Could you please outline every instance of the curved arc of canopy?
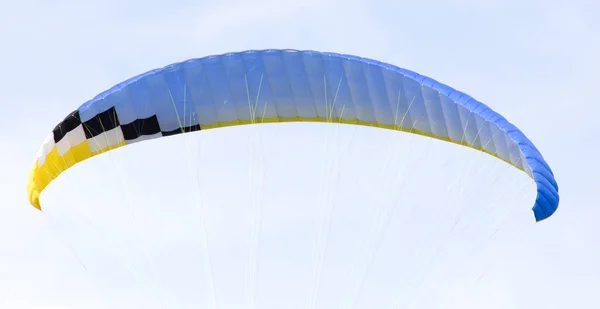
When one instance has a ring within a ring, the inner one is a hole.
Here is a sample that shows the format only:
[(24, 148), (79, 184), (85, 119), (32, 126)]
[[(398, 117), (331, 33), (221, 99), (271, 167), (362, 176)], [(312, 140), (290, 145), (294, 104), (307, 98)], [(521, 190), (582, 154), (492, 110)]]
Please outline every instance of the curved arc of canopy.
[(62, 172), (77, 163), (104, 152), (136, 142), (182, 133), (235, 125), (274, 122), (335, 122), (371, 126), (409, 132), (459, 144), (488, 153), (524, 171), (537, 183), (537, 197), (532, 208), (536, 221), (548, 218), (557, 210), (559, 200), (558, 187), (551, 169), (533, 143), (515, 126), (487, 106), (464, 93), (415, 72), (370, 59), (349, 55), (303, 50), (275, 50), (271, 49), (237, 52), (192, 59), (146, 72), (116, 85), (83, 104), (57, 125), (41, 146), (29, 175), (27, 193), (31, 204), (40, 210), (39, 194)]

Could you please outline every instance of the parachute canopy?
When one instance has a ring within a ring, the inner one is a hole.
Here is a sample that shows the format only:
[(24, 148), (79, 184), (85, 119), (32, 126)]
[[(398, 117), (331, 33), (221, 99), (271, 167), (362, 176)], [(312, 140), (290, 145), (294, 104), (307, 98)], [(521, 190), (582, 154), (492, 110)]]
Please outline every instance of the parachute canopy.
[(44, 141), (37, 155), (29, 176), (27, 192), (30, 203), (40, 210), (39, 195), (59, 174), (77, 163), (107, 151), (141, 141), (182, 133), (236, 125), (275, 122), (333, 122), (371, 126), (414, 133), (459, 144), (485, 152), (505, 161), (526, 173), (537, 183), (537, 197), (532, 208), (537, 222), (552, 215), (559, 205), (558, 187), (550, 168), (532, 142), (516, 127), (486, 105), (459, 91), (411, 71), (373, 60), (354, 56), (313, 51), (283, 50), (252, 50), (188, 60), (144, 73), (119, 84), (83, 104), (57, 125)]

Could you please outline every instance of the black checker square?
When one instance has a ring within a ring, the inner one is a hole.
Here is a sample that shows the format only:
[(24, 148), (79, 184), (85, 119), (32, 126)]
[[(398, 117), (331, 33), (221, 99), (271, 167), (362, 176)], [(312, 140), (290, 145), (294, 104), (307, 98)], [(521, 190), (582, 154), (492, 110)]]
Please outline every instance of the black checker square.
[(152, 116), (144, 119), (138, 119), (130, 123), (121, 125), (121, 129), (125, 140), (133, 140), (141, 136), (153, 135), (161, 132), (156, 114)]
[(179, 128), (171, 131), (163, 131), (162, 134), (164, 136), (168, 136), (184, 133), (192, 132), (201, 130), (200, 125), (198, 124), (196, 125), (188, 126), (183, 128)]
[(64, 120), (59, 123), (53, 130), (53, 134), (55, 143), (57, 143), (65, 137), (67, 133), (72, 131), (82, 124), (78, 110), (75, 110), (65, 117)]
[(107, 110), (98, 114), (89, 120), (83, 123), (85, 134), (87, 139), (89, 139), (101, 134), (101, 133), (109, 131), (119, 126), (119, 120), (116, 111), (115, 107), (112, 107)]

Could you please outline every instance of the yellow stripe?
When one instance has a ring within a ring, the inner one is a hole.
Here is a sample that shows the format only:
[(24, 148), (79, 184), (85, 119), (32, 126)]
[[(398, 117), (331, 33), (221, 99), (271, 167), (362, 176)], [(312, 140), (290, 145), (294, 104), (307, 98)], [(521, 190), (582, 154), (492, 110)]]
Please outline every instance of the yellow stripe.
[[(57, 152), (56, 147), (48, 154), (42, 166), (38, 166), (37, 160), (34, 164), (30, 172), (27, 188), (27, 193), (31, 204), (38, 209), (41, 209), (39, 198), (40, 194), (46, 187), (53, 180), (64, 171), (77, 163), (104, 152), (126, 145), (126, 141), (122, 141), (117, 144), (106, 147), (98, 151), (92, 153), (87, 140), (80, 144), (72, 147), (61, 157)], [(382, 128), (407, 132), (430, 137), (469, 147), (489, 154), (521, 170), (525, 169), (513, 164), (509, 159), (505, 159), (499, 156), (495, 153), (490, 152), (481, 147), (475, 147), (469, 144), (465, 141), (458, 141), (445, 137), (436, 136), (430, 132), (422, 131), (411, 128), (390, 124), (383, 124), (376, 122), (368, 122), (357, 119), (353, 119), (336, 117), (331, 118), (319, 117), (305, 117), (298, 116), (294, 117), (256, 117), (252, 119), (239, 119), (228, 121), (219, 121), (209, 124), (200, 125), (202, 130), (224, 127), (257, 123), (307, 122), (324, 122), (352, 124)]]
[[(331, 118), (319, 117), (304, 117), (298, 116), (296, 117), (256, 117), (253, 123), (271, 123), (294, 122), (325, 122), (362, 125), (406, 132), (412, 133), (429, 137), (461, 145), (484, 152), (504, 161), (520, 170), (523, 170), (523, 168), (516, 166), (509, 160), (501, 157), (497, 154), (489, 151), (481, 147), (475, 147), (465, 141), (461, 141), (453, 140), (447, 137), (443, 137), (435, 135), (431, 132), (423, 131), (408, 127), (402, 127), (392, 124), (383, 124), (376, 122), (369, 122), (356, 119), (352, 119), (335, 117)], [(246, 124), (251, 124), (251, 120), (237, 120), (225, 121), (220, 121), (209, 124), (200, 125), (202, 130)]]
[(111, 150), (127, 145), (125, 141), (120, 141), (120, 142), (114, 145), (110, 145), (97, 151), (93, 152), (92, 152), (91, 156), (95, 156)]
[(117, 144), (109, 146), (95, 152), (91, 152), (87, 139), (78, 145), (73, 146), (65, 153), (62, 156), (58, 154), (56, 146), (49, 152), (41, 166), (39, 167), (37, 159), (30, 171), (27, 188), (27, 193), (31, 204), (37, 209), (41, 209), (39, 198), (40, 194), (47, 186), (51, 182), (61, 174), (62, 172), (76, 164), (89, 158), (102, 153), (125, 145), (124, 140)]

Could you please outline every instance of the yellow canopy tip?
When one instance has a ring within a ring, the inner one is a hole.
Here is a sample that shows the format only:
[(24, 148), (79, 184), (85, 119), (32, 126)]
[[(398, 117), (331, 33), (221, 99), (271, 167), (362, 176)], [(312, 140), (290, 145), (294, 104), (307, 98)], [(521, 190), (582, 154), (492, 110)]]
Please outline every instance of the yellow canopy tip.
[(38, 165), (36, 161), (30, 171), (27, 187), (27, 193), (28, 199), (31, 205), (41, 211), (41, 207), (39, 199), (40, 193), (40, 187), (39, 189), (38, 184), (36, 181), (38, 169)]
[(28, 193), (29, 201), (31, 205), (39, 210), (41, 210), (41, 204), (40, 206), (39, 196), (40, 194), (38, 190), (30, 187), (29, 189), (28, 187)]

